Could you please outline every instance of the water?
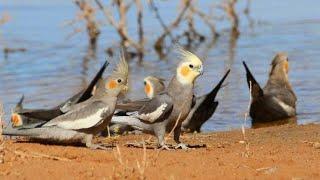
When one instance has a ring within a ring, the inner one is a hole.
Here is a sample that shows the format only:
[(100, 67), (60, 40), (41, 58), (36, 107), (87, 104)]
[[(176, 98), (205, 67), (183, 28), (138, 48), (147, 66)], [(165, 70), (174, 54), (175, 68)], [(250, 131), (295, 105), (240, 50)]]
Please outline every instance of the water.
[[(279, 1), (262, 0), (253, 2), (250, 15), (257, 23), (252, 28), (246, 18), (241, 12), (241, 36), (233, 42), (225, 30), (230, 25), (225, 21), (216, 24), (222, 35), (216, 42), (207, 41), (199, 46), (194, 52), (204, 58), (205, 74), (196, 81), (196, 93), (200, 95), (209, 91), (219, 80), (228, 68), (233, 69), (227, 80), (228, 85), (221, 90), (217, 98), (220, 104), (214, 115), (203, 127), (203, 131), (216, 131), (240, 128), (243, 122), (249, 99), (248, 89), (245, 79), (245, 72), (241, 62), (245, 60), (262, 86), (266, 83), (269, 68), (269, 64), (277, 51), (286, 51), (289, 55), (291, 65), (289, 77), (298, 98), (298, 110), (297, 123), (302, 124), (320, 122), (320, 87), (319, 61), (320, 51), (320, 13), (318, 9), (320, 2), (311, 0), (305, 1), (293, 0)], [(85, 32), (78, 34), (71, 38), (66, 38), (73, 31), (71, 27), (63, 25), (75, 17), (77, 10), (76, 6), (70, 1), (47, 1), (31, 0), (27, 2), (2, 0), (0, 8), (0, 14), (5, 10), (12, 18), (7, 24), (0, 26), (0, 43), (1, 49), (5, 47), (18, 48), (26, 48), (27, 52), (10, 53), (6, 59), (0, 51), (0, 99), (4, 102), (7, 119), (11, 110), (22, 94), (25, 94), (25, 106), (30, 108), (54, 106), (85, 87), (106, 58), (105, 49), (117, 43), (118, 37), (113, 28), (109, 26), (103, 26), (95, 58), (88, 58), (87, 38)], [(155, 75), (170, 79), (176, 65), (175, 54), (170, 53), (166, 60), (160, 60), (153, 50), (150, 42), (160, 34), (160, 27), (150, 10), (146, 9), (144, 23), (146, 28), (144, 33), (149, 41), (147, 48), (148, 52), (142, 64), (135, 61), (130, 61), (131, 73), (130, 79), (131, 89), (128, 96), (133, 99), (144, 97), (142, 92), (143, 85), (142, 80), (144, 76)], [(175, 15), (176, 4), (171, 1), (158, 1), (160, 11), (167, 24)], [(209, 37), (210, 31), (199, 23), (198, 28)], [(135, 26), (130, 23), (129, 30), (130, 34), (135, 38), (136, 31)], [(201, 1), (201, 8), (206, 9), (208, 1)], [(238, 11), (242, 10), (246, 3), (240, 3), (237, 7)], [(105, 23), (103, 16), (98, 15), (99, 22)], [(79, 23), (76, 27), (85, 27)], [(249, 120), (246, 126), (250, 126)], [(132, 20), (130, 15), (128, 21)]]

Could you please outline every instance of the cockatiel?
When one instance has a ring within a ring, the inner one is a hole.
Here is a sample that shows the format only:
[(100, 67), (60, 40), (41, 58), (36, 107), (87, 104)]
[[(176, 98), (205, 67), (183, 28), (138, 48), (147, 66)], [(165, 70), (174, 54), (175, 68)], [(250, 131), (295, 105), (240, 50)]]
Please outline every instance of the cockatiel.
[(288, 58), (285, 53), (278, 53), (274, 58), (271, 64), (271, 70), (269, 74), (269, 78), (264, 88), (262, 89), (251, 73), (245, 62), (243, 62), (246, 71), (247, 77), (247, 82), (250, 90), (251, 86), (251, 91), (252, 101), (250, 107), (250, 115), (254, 123), (259, 122), (265, 122), (279, 120), (295, 116), (296, 114), (296, 103), (297, 99), (295, 94), (288, 79), (289, 65)]
[(94, 95), (87, 100), (83, 102), (70, 106), (68, 112), (53, 119), (34, 128), (4, 129), (3, 135), (20, 136), (26, 136), (35, 139), (39, 139), (49, 141), (69, 143), (82, 142), (89, 148), (96, 149), (107, 149), (100, 145), (91, 143), (93, 136), (99, 133), (107, 127), (114, 113), (118, 95), (122, 92), (127, 90), (127, 83), (129, 67), (126, 61), (122, 55), (119, 63), (114, 71), (101, 86), (101, 80)]
[(146, 76), (148, 77), (144, 78), (144, 91), (146, 95), (149, 99), (151, 99), (155, 96), (161, 92), (163, 92), (165, 89), (164, 79), (153, 76)]
[(156, 95), (137, 112), (137, 113), (130, 116), (118, 116), (112, 118), (112, 122), (131, 126), (136, 129), (141, 130), (147, 133), (153, 134), (157, 137), (159, 146), (163, 148), (168, 149), (164, 141), (164, 137), (166, 132), (174, 131), (174, 139), (177, 144), (176, 148), (182, 147), (180, 148), (187, 149), (186, 145), (180, 142), (181, 125), (183, 120), (187, 117), (192, 105), (194, 82), (203, 72), (203, 68), (202, 61), (195, 55), (188, 51), (179, 48), (180, 57), (181, 61), (176, 69), (176, 73), (169, 84), (166, 90)]
[(62, 110), (68, 106), (70, 106), (84, 101), (88, 99), (93, 95), (95, 87), (98, 81), (98, 80), (102, 79), (103, 72), (104, 72), (109, 63), (110, 62), (106, 61), (105, 62), (87, 88), (81, 91), (59, 105), (50, 109), (25, 109), (22, 104), (24, 99), (24, 95), (22, 97), (16, 106), (11, 116), (11, 122), (13, 127), (17, 127), (28, 126), (33, 124), (37, 124), (40, 122), (45, 122), (63, 114), (65, 113)]
[[(194, 96), (193, 102), (194, 104), (191, 109), (186, 119), (182, 123), (182, 131), (188, 132), (192, 132), (196, 131), (199, 132), (202, 126), (214, 113), (219, 103), (215, 99), (217, 94), (222, 86), (223, 83), (229, 74), (231, 70), (228, 70), (218, 84), (208, 93), (201, 96), (196, 97)], [(144, 79), (144, 90), (146, 95), (151, 99), (157, 94), (165, 90), (164, 80), (153, 76), (149, 76)], [(134, 110), (134, 106), (136, 109), (140, 108), (148, 101), (144, 100), (140, 100), (131, 102), (127, 105), (128, 109)], [(121, 133), (128, 130), (132, 130), (132, 128), (125, 126), (119, 126), (115, 125), (115, 129)], [(122, 106), (125, 110), (125, 104), (122, 104)]]

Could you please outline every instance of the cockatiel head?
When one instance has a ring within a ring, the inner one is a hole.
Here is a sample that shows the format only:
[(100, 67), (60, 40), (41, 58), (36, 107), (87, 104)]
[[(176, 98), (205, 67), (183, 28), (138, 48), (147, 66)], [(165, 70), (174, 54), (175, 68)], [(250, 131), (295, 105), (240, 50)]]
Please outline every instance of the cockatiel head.
[(128, 88), (128, 78), (129, 68), (128, 64), (125, 59), (123, 53), (121, 57), (120, 56), (120, 61), (117, 65), (117, 66), (112, 73), (105, 81), (105, 85), (104, 87), (107, 93), (110, 95), (118, 96), (120, 93), (121, 92), (126, 92)]
[(144, 90), (148, 98), (152, 99), (154, 96), (165, 90), (165, 88), (164, 79), (152, 76), (147, 76), (149, 77), (144, 78)]
[(194, 80), (200, 75), (203, 73), (203, 67), (202, 62), (197, 56), (190, 52), (181, 48), (182, 47), (177, 47), (180, 57), (179, 57), (181, 61), (178, 66), (176, 70), (176, 73), (178, 81), (183, 84), (193, 84)]
[(271, 64), (271, 70), (269, 76), (273, 79), (286, 80), (288, 79), (289, 65), (288, 57), (286, 53), (280, 52), (281, 53), (277, 53), (273, 60)]

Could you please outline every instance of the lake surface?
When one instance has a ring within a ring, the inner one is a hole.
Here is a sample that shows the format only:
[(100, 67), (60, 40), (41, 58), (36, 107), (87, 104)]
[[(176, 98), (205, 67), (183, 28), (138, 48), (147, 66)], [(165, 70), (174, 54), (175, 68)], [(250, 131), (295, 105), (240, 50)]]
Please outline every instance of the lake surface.
[[(273, 1), (267, 0), (253, 1), (250, 15), (256, 23), (251, 27), (247, 18), (241, 13), (240, 20), (241, 24), (240, 28), (241, 34), (237, 40), (231, 40), (227, 29), (230, 24), (226, 21), (216, 23), (221, 36), (216, 42), (212, 42), (208, 39), (193, 51), (200, 57), (203, 57), (205, 74), (196, 81), (196, 93), (200, 95), (210, 91), (220, 79), (228, 68), (232, 69), (231, 73), (226, 81), (227, 85), (220, 92), (217, 98), (220, 103), (218, 108), (213, 116), (203, 127), (203, 131), (216, 131), (240, 128), (243, 123), (249, 100), (249, 94), (242, 61), (245, 60), (261, 85), (264, 85), (268, 77), (269, 65), (275, 54), (280, 51), (285, 51), (289, 54), (290, 68), (290, 80), (298, 98), (297, 106), (298, 110), (297, 123), (302, 124), (320, 122), (320, 58), (320, 1), (309, 0), (303, 1), (295, 0)], [(51, 107), (58, 104), (85, 87), (103, 63), (106, 57), (105, 49), (117, 43), (118, 37), (113, 28), (106, 25), (102, 25), (102, 33), (99, 40), (95, 58), (88, 57), (88, 48), (86, 32), (80, 33), (70, 38), (67, 37), (74, 29), (64, 24), (76, 16), (77, 8), (71, 1), (50, 1), (30, 0), (26, 2), (6, 0), (0, 2), (0, 15), (4, 12), (8, 13), (11, 19), (7, 24), (0, 26), (0, 48), (8, 47), (13, 48), (26, 48), (26, 51), (9, 54), (7, 59), (1, 50), (0, 55), (0, 99), (5, 103), (6, 119), (23, 93), (25, 97), (25, 107)], [(130, 61), (131, 74), (130, 79), (131, 88), (128, 97), (133, 99), (145, 97), (141, 93), (143, 86), (143, 76), (156, 75), (170, 80), (177, 63), (174, 53), (169, 54), (165, 60), (160, 60), (152, 49), (151, 41), (161, 34), (161, 27), (151, 11), (147, 8), (145, 12), (145, 35), (148, 41), (146, 48), (148, 52), (142, 64), (134, 60)], [(157, 1), (161, 15), (168, 24), (176, 15), (176, 3), (172, 1)], [(210, 31), (200, 24), (196, 27), (206, 35), (210, 36)], [(129, 31), (132, 36), (136, 38), (136, 29), (130, 24)], [(203, 9), (207, 8), (209, 1), (201, 1), (200, 5)], [(239, 12), (243, 11), (244, 3), (237, 6)], [(98, 15), (99, 21), (106, 24), (103, 16)], [(130, 15), (127, 21), (135, 21)], [(248, 121), (246, 126), (250, 127), (252, 123)], [(110, 66), (107, 71), (111, 70)]]

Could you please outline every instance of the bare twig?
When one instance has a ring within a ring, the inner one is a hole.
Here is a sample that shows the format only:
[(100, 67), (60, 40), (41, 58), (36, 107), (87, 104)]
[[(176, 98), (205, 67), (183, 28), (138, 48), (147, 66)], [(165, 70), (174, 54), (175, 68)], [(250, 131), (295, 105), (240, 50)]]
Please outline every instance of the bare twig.
[(130, 45), (135, 48), (138, 52), (142, 52), (144, 51), (140, 44), (135, 42), (128, 34), (126, 24), (126, 14), (128, 10), (129, 6), (130, 5), (125, 5), (124, 1), (118, 0), (116, 0), (116, 4), (119, 11), (119, 15), (120, 19), (119, 22), (116, 22), (116, 21), (113, 17), (109, 9), (105, 8), (105, 7), (101, 2), (100, 0), (95, 0), (95, 1), (99, 8), (104, 14), (107, 19), (107, 20), (111, 26), (113, 26), (117, 31), (122, 40), (122, 44), (126, 47), (128, 47)]
[(4, 158), (5, 154), (4, 147), (4, 140), (2, 134), (3, 125), (5, 124), (3, 124), (4, 120), (4, 108), (2, 103), (1, 102), (0, 100), (0, 164), (4, 163)]
[(229, 20), (230, 19), (232, 26), (232, 30), (234, 33), (235, 34), (239, 34), (239, 29), (238, 31), (239, 23), (239, 19), (237, 14), (235, 10), (235, 5), (237, 2), (237, 0), (229, 0), (222, 6), (224, 10), (228, 16)]
[[(136, 5), (137, 9), (137, 20), (138, 28), (139, 40), (140, 48), (143, 49), (144, 49), (144, 37), (143, 24), (142, 20), (143, 16), (143, 8), (141, 2), (141, 0), (135, 0)], [(139, 51), (139, 60), (141, 61), (143, 57), (143, 52), (141, 51)]]
[(14, 150), (16, 151), (12, 151), (13, 153), (22, 157), (26, 157), (39, 158), (43, 158), (55, 160), (62, 161), (71, 161), (71, 159), (59, 157), (57, 156), (53, 156), (45, 154), (34, 152), (30, 152), (26, 153), (22, 151)]
[(154, 47), (157, 52), (162, 56), (163, 56), (163, 45), (165, 37), (171, 33), (171, 31), (175, 29), (179, 25), (188, 9), (190, 6), (192, 0), (182, 0), (183, 4), (183, 7), (180, 12), (179, 12), (177, 17), (176, 17), (159, 37), (156, 41)]
[(3, 13), (2, 17), (0, 17), (0, 25), (2, 25), (8, 22), (9, 20), (10, 22), (10, 17), (8, 13)]
[(171, 39), (173, 42), (173, 37), (171, 33), (168, 29), (168, 28), (161, 17), (158, 9), (156, 5), (155, 5), (153, 0), (148, 0), (148, 3), (151, 9), (154, 11), (155, 15), (163, 29), (168, 32), (168, 35)]
[(249, 91), (250, 95), (249, 98), (250, 96), (249, 102), (246, 113), (245, 112), (244, 124), (242, 124), (242, 131), (243, 139), (242, 144), (243, 142), (246, 146), (246, 150), (245, 155), (247, 158), (249, 155), (249, 151), (250, 149), (248, 140), (247, 140), (245, 128), (246, 122), (249, 115), (251, 103), (252, 103), (252, 94), (251, 96), (252, 90), (252, 84), (250, 80), (249, 85)]
[(97, 39), (100, 33), (99, 26), (98, 28), (98, 23), (96, 22), (94, 12), (95, 14), (95, 12), (92, 6), (84, 0), (76, 0), (75, 3), (79, 8), (82, 12), (82, 15), (86, 22), (87, 31), (89, 36), (91, 48), (95, 48), (96, 46)]
[(213, 36), (214, 37), (218, 36), (219, 35), (216, 30), (216, 28), (214, 22), (212, 22), (212, 19), (214, 19), (203, 12), (199, 9), (194, 6), (191, 6), (190, 9), (191, 11), (199, 16), (207, 26), (209, 26), (210, 29)]

